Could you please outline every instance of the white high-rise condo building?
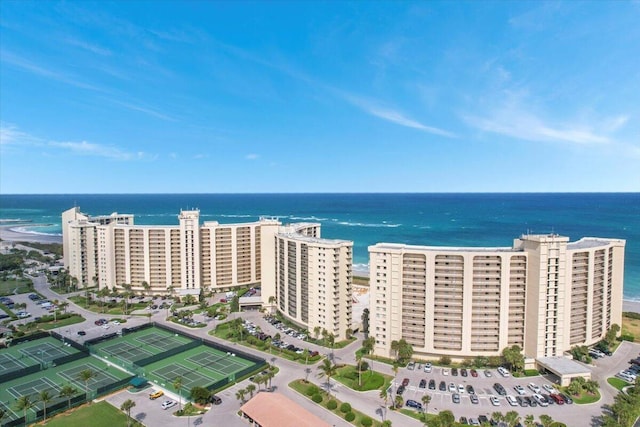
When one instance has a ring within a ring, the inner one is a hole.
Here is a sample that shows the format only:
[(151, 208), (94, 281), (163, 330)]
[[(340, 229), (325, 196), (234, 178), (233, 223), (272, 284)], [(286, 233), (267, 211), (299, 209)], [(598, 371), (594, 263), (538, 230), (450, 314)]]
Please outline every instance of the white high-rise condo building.
[(417, 356), (436, 357), (445, 355), (454, 358), (499, 355), (504, 348), (517, 345), (523, 348), (525, 356), (535, 358), (561, 355), (575, 345), (590, 345), (602, 339), (612, 324), (621, 324), (625, 240), (587, 237), (571, 243), (568, 237), (553, 235), (526, 235), (514, 240), (513, 247), (483, 248), (436, 247), (381, 243), (369, 247), (370, 259), (370, 334), (375, 337), (374, 354), (392, 357), (391, 342), (404, 339), (411, 344)]
[(70, 275), (78, 280), (79, 286), (122, 287), (130, 284), (133, 290), (142, 292), (147, 288), (152, 294), (163, 294), (171, 291), (181, 294), (198, 294), (201, 288), (217, 291), (260, 285), (263, 305), (274, 304), (285, 317), (312, 332), (318, 325), (342, 340), (351, 326), (352, 241), (320, 239), (320, 224), (295, 224), (283, 226), (277, 219), (262, 218), (256, 222), (236, 224), (221, 224), (212, 220), (199, 224), (199, 210), (181, 211), (178, 217), (178, 226), (134, 225), (134, 215), (88, 216), (75, 207), (62, 213), (63, 246), (65, 267)]

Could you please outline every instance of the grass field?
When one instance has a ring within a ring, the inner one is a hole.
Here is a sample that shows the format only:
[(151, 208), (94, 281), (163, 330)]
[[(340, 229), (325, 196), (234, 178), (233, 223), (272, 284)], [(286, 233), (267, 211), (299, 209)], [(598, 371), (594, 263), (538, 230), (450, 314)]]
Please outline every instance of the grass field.
[[(125, 413), (105, 401), (89, 405), (85, 405), (75, 410), (56, 416), (45, 424), (50, 427), (84, 427), (88, 426), (95, 427), (127, 426), (127, 417)], [(136, 427), (140, 427), (143, 425), (132, 419), (131, 426)]]
[[(323, 392), (320, 393), (323, 399), (320, 403), (316, 404), (321, 406), (326, 410), (333, 413), (343, 419), (345, 415), (340, 411), (340, 407), (343, 402)], [(310, 397), (307, 393), (308, 387), (317, 387), (309, 383), (306, 383), (302, 380), (293, 380), (288, 386), (304, 396), (310, 399)], [(381, 422), (376, 419), (372, 419), (366, 415), (353, 408), (351, 410), (355, 415), (355, 419), (350, 423), (356, 426), (362, 426), (362, 419), (368, 418), (372, 420), (372, 426), (377, 427), (381, 427)], [(332, 410), (327, 408), (327, 403), (332, 400), (336, 401), (337, 405), (336, 409)], [(327, 417), (321, 416), (321, 418), (327, 420)]]
[(636, 319), (623, 315), (622, 322), (622, 334), (630, 334), (634, 336), (634, 342), (640, 342), (640, 319)]
[(29, 292), (33, 289), (33, 285), (31, 281), (26, 279), (20, 280), (0, 280), (0, 295), (11, 295), (16, 293), (20, 294)]
[(374, 371), (365, 371), (360, 374), (361, 387), (359, 384), (359, 376), (355, 366), (347, 365), (337, 370), (337, 375), (333, 377), (335, 380), (340, 382), (350, 388), (359, 391), (380, 390), (388, 388), (392, 378), (391, 376), (382, 374)]
[(64, 326), (66, 326), (78, 323), (84, 322), (85, 318), (80, 315), (75, 315), (68, 318), (56, 321), (42, 322), (38, 323), (38, 328), (45, 330), (49, 330)]
[(615, 388), (620, 391), (621, 390), (625, 387), (629, 386), (630, 384), (623, 380), (615, 377), (611, 377), (607, 379), (608, 383)]

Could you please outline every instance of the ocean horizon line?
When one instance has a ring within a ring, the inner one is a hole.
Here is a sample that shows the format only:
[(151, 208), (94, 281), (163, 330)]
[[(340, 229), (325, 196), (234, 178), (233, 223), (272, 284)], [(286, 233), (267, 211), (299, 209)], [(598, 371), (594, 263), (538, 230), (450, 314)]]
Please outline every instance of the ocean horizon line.
[(573, 194), (580, 195), (587, 195), (591, 194), (598, 195), (606, 194), (627, 195), (640, 194), (640, 190), (636, 191), (463, 191), (459, 192), (443, 191), (420, 192), (404, 191), (390, 192), (386, 191), (382, 192), (362, 192), (356, 191), (334, 192), (323, 191), (313, 192), (143, 192), (121, 193), (15, 193), (4, 193), (0, 192), (0, 197), (7, 196), (97, 196), (154, 195), (263, 195), (372, 195), (481, 195), (569, 195)]

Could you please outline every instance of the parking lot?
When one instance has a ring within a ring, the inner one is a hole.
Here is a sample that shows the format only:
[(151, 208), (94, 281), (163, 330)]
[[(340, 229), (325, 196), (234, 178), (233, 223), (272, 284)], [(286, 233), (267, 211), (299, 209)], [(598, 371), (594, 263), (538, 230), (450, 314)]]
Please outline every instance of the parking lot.
[[(506, 377), (502, 375), (495, 369), (477, 370), (477, 377), (473, 377), (468, 369), (467, 376), (462, 376), (459, 368), (457, 375), (453, 375), (452, 369), (448, 368), (433, 367), (430, 373), (425, 373), (422, 366), (416, 365), (413, 370), (405, 368), (401, 369), (392, 384), (389, 390), (394, 397), (404, 381), (409, 380), (402, 394), (404, 401), (413, 400), (421, 403), (423, 395), (427, 394), (432, 397), (429, 406), (429, 412), (450, 409), (457, 415), (472, 416), (476, 417), (482, 414), (490, 414), (496, 411), (505, 412), (511, 410), (516, 410), (521, 414), (530, 413), (537, 417), (542, 414), (548, 414), (552, 416), (557, 413), (561, 413), (566, 405), (559, 405), (553, 402), (547, 407), (541, 407), (536, 401), (536, 406), (520, 406), (515, 399), (519, 396), (532, 398), (535, 392), (528, 387), (529, 382), (540, 388), (539, 394), (547, 394), (551, 391), (555, 392), (553, 383), (547, 378), (543, 376), (516, 378), (510, 375)], [(513, 396), (514, 400), (512, 404), (508, 403), (507, 398), (500, 395), (494, 386), (496, 382), (502, 386), (506, 395)], [(472, 387), (473, 394), (477, 397), (477, 403), (472, 403), (472, 399), (468, 386)], [(459, 403), (454, 402), (454, 394), (459, 395)], [(441, 390), (441, 383), (444, 383), (445, 391)], [(520, 394), (514, 387), (521, 387)], [(429, 389), (431, 380), (431, 385), (435, 390)]]

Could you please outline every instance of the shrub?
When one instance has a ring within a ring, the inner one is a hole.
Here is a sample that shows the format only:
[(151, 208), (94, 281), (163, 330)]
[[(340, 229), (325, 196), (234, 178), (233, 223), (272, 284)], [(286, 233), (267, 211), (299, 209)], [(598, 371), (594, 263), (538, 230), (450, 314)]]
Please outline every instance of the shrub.
[(327, 409), (331, 410), (335, 410), (337, 407), (338, 406), (336, 401), (334, 400), (330, 400), (327, 404)]
[(368, 370), (369, 369), (369, 365), (368, 362), (364, 361), (361, 361), (360, 364), (359, 368), (360, 372), (363, 372)]
[(354, 413), (352, 412), (348, 412), (345, 416), (345, 420), (349, 422), (351, 422), (356, 419), (354, 418), (356, 417)]
[(319, 393), (319, 388), (315, 385), (309, 385), (306, 390), (306, 394), (307, 396), (311, 396), (315, 395)]
[(349, 403), (345, 402), (340, 405), (340, 411), (345, 414), (351, 412), (351, 406)]
[(440, 356), (439, 363), (440, 365), (447, 366), (451, 364), (451, 358), (448, 356), (442, 356), (441, 358)]
[(628, 341), (633, 342), (635, 339), (634, 335), (630, 334), (627, 333), (620, 336), (619, 339), (621, 341)]
[(366, 417), (366, 416), (361, 419), (361, 425), (364, 427), (371, 427), (373, 423), (373, 421), (370, 417)]
[(314, 403), (319, 403), (323, 400), (322, 396), (318, 393), (317, 393), (312, 396), (312, 401), (316, 402)]

